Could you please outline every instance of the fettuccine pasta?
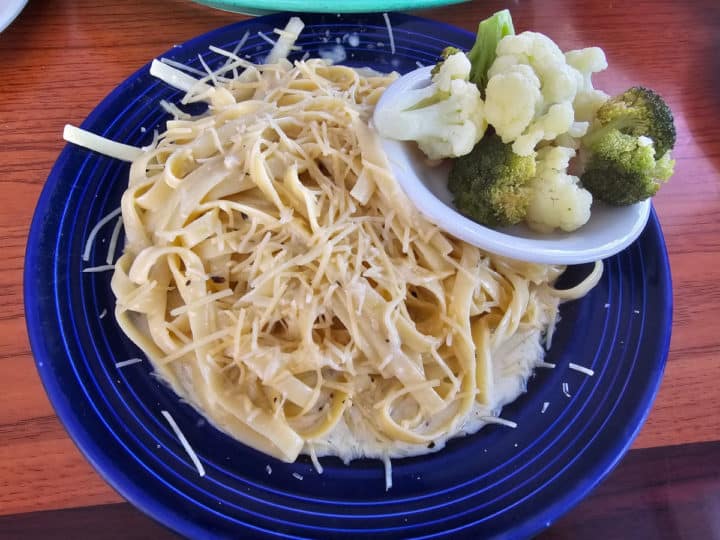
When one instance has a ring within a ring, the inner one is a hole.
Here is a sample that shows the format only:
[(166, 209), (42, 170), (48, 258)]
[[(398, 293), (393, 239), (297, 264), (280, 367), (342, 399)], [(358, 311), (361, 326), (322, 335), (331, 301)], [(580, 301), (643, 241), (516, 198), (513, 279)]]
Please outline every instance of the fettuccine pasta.
[[(253, 66), (229, 54), (229, 68), (246, 68), (238, 77), (212, 77), (191, 87), (184, 102), (207, 101), (209, 111), (193, 118), (176, 109), (163, 134), (132, 163), (127, 191), (122, 196), (122, 218), (126, 235), (124, 253), (116, 263), (111, 285), (117, 298), (115, 315), (125, 333), (144, 350), (160, 377), (220, 428), (244, 443), (284, 461), (293, 462), (299, 454), (380, 457), (399, 457), (441, 448), (447, 438), (476, 430), (497, 415), (501, 406), (519, 395), (530, 372), (543, 358), (542, 341), (554, 326), (561, 295), (552, 286), (564, 268), (513, 261), (494, 256), (445, 234), (416, 211), (394, 178), (369, 121), (378, 98), (394, 77), (332, 65), (318, 59)], [(592, 284), (588, 282), (570, 295), (582, 296)]]

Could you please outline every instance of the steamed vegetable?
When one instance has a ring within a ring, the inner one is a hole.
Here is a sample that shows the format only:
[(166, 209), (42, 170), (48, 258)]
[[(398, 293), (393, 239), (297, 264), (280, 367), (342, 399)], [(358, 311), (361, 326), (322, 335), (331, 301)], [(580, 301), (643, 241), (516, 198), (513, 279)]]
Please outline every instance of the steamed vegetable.
[(431, 71), (431, 76), (435, 76), (439, 72), (442, 65), (445, 60), (449, 57), (458, 53), (462, 53), (462, 51), (455, 47), (450, 46), (443, 49), (440, 55), (441, 59), (440, 61), (436, 63), (436, 64)]
[[(591, 72), (583, 73), (567, 62), (566, 56), (554, 42), (545, 35), (533, 32), (524, 32), (518, 35), (504, 37), (497, 46), (497, 57), (488, 72), (489, 79), (486, 90), (486, 112), (487, 120), (506, 143), (512, 143), (514, 152), (523, 155), (531, 155), (540, 141), (550, 141), (566, 133), (573, 137), (584, 136), (589, 123), (576, 121), (574, 103), (580, 93), (585, 92), (587, 87), (592, 88)], [(593, 49), (593, 53), (601, 56), (598, 62), (589, 66), (592, 70), (605, 61), (601, 49)], [(583, 51), (573, 51), (576, 56), (591, 54)]]
[(453, 161), (448, 182), (449, 191), (454, 195), (454, 204), (463, 213), (480, 223), (491, 227), (511, 225), (521, 222), (525, 218), (531, 195), (529, 184), (536, 172), (535, 159), (531, 156), (520, 156), (512, 151), (511, 147), (504, 142), (495, 134), (486, 136), (473, 148), (472, 152)]
[(651, 90), (641, 87), (634, 87), (608, 101), (598, 109), (592, 130), (582, 141), (583, 160), (585, 169), (582, 175), (583, 185), (598, 199), (613, 205), (630, 205), (646, 199), (654, 195), (663, 183), (669, 179), (673, 172), (674, 164), (670, 153), (675, 144), (676, 134), (671, 110), (658, 94)]
[(486, 127), (483, 110), (483, 103), (477, 86), (468, 80), (471, 67), (469, 60), (461, 51), (448, 56), (440, 65), (429, 86), (408, 92), (400, 99), (395, 108), (376, 120), (376, 127), (383, 136), (398, 140), (409, 140), (416, 141), (421, 150), (431, 159), (438, 159), (461, 156), (470, 152), (482, 136)]
[[(673, 173), (674, 162), (670, 154), (676, 139), (672, 113), (660, 96), (647, 88), (635, 87), (612, 99), (593, 85), (592, 76), (608, 67), (604, 52), (598, 46), (564, 52), (547, 36), (534, 32), (515, 33), (509, 10), (501, 11), (480, 23), (474, 47), (465, 55), (455, 47), (446, 47), (432, 73), (432, 86), (408, 94), (401, 112), (390, 117), (380, 131), (385, 137), (417, 141), (422, 151), (432, 158), (454, 158), (448, 184), (457, 209), (482, 224), (493, 227), (525, 222), (539, 232), (573, 231), (588, 222), (593, 198), (614, 205), (631, 205), (652, 196)], [(568, 173), (571, 167), (580, 177)]]
[(594, 88), (591, 75), (606, 70), (608, 65), (604, 51), (598, 47), (588, 47), (582, 49), (567, 51), (564, 56), (567, 64), (574, 68), (579, 76), (578, 81), (578, 86), (573, 105), (576, 122), (592, 122), (598, 108), (610, 97), (604, 91)]
[(602, 137), (604, 133), (616, 130), (634, 136), (645, 136), (653, 140), (658, 155), (662, 156), (674, 147), (676, 140), (676, 132), (672, 112), (661, 96), (652, 90), (637, 86), (630, 89), (604, 103), (596, 113), (597, 124), (594, 128), (592, 134), (587, 137), (587, 141), (593, 141)]
[(580, 185), (578, 177), (566, 173), (571, 159), (575, 154), (575, 150), (570, 148), (547, 146), (539, 150), (536, 156), (520, 156), (513, 151), (511, 145), (505, 143), (495, 134), (485, 136), (469, 155), (454, 159), (447, 186), (454, 196), (454, 204), (461, 212), (482, 224), (492, 227), (513, 225), (525, 221), (532, 228), (540, 232), (550, 232), (557, 228), (566, 231), (572, 231), (584, 225), (589, 219), (593, 196)]
[(432, 83), (429, 87), (409, 92), (398, 106), (399, 111), (387, 115), (377, 127), (383, 136), (399, 140), (414, 140), (425, 154), (432, 159), (438, 159), (458, 157), (468, 154), (481, 138), (487, 125), (484, 116), (484, 104), (481, 98), (487, 79), (487, 73), (495, 58), (495, 50), (502, 37), (515, 34), (509, 10), (503, 10), (480, 23), (475, 44), (466, 55), (457, 47), (446, 47), (441, 54), (441, 59), (431, 71)]
[[(466, 54), (471, 64), (471, 70), (469, 76), (469, 81), (475, 83), (483, 96), (487, 82), (487, 74), (489, 69), (496, 57), (496, 48), (501, 39), (508, 35), (514, 35), (514, 29), (510, 13), (507, 9), (496, 13), (479, 24), (475, 42), (471, 50)], [(441, 59), (431, 71), (434, 76), (448, 57), (462, 51), (454, 46), (444, 48), (441, 54)]]
[(483, 95), (488, 81), (488, 71), (495, 60), (497, 46), (503, 37), (515, 34), (514, 27), (510, 13), (507, 9), (496, 13), (489, 18), (482, 21), (479, 25), (475, 43), (472, 48), (467, 54), (472, 66), (469, 79), (476, 84)]
[(557, 228), (567, 232), (574, 231), (586, 223), (590, 217), (590, 211), (593, 198), (591, 194), (579, 184), (579, 178), (567, 173), (568, 166), (575, 153), (575, 149), (556, 146), (545, 146), (537, 152), (537, 173), (530, 184), (531, 194), (526, 217), (526, 221), (531, 228), (540, 232), (550, 232)]

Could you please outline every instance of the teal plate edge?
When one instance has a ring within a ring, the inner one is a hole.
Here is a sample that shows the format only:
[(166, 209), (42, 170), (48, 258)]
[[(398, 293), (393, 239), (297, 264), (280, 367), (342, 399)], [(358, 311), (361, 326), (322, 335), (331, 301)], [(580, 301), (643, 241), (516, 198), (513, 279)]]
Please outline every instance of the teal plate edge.
[(464, 3), (468, 0), (320, 0), (202, 0), (192, 0), (199, 4), (222, 10), (256, 16), (281, 11), (309, 12), (322, 13), (361, 13), (424, 9)]

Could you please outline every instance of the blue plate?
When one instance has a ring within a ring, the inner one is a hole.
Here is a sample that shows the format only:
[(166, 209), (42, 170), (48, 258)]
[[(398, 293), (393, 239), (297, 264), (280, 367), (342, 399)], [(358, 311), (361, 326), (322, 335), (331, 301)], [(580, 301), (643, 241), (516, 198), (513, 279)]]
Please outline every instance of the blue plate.
[[(56, 412), (85, 456), (116, 490), (147, 514), (189, 537), (324, 537), (351, 538), (430, 537), (453, 533), (454, 537), (528, 536), (542, 530), (586, 495), (618, 461), (636, 435), (656, 394), (668, 350), (671, 324), (671, 288), (669, 268), (661, 230), (654, 213), (640, 239), (621, 254), (608, 260), (602, 282), (584, 299), (562, 306), (562, 316), (548, 360), (559, 364), (555, 370), (541, 370), (529, 383), (529, 392), (503, 411), (503, 417), (518, 422), (517, 430), (492, 425), (471, 436), (451, 441), (441, 453), (393, 462), (393, 489), (385, 493), (383, 467), (378, 461), (362, 460), (346, 466), (335, 459), (324, 459), (325, 474), (317, 475), (307, 458), (287, 465), (254, 451), (214, 429), (152, 376), (147, 360), (118, 370), (114, 363), (142, 355), (119, 329), (112, 314), (115, 302), (110, 287), (110, 273), (82, 273), (83, 265), (104, 265), (113, 222), (102, 228), (87, 264), (80, 258), (89, 232), (100, 219), (117, 207), (127, 183), (128, 165), (70, 145), (63, 150), (46, 183), (33, 220), (27, 248), (24, 290), (28, 328), (37, 368)], [(311, 54), (356, 32), (361, 44), (347, 48), (346, 64), (405, 72), (433, 61), (444, 46), (471, 47), (474, 36), (457, 28), (406, 15), (392, 14), (396, 54), (392, 54), (382, 16), (303, 15), (307, 26), (299, 42)], [(158, 105), (159, 99), (178, 100), (181, 94), (150, 76), (146, 65), (112, 92), (85, 120), (83, 128), (131, 145), (147, 144), (167, 116)], [(227, 26), (168, 51), (165, 56), (196, 66), (201, 52), (210, 64), (221, 60), (206, 52), (210, 43), (230, 50), (249, 31), (242, 53), (260, 61), (269, 48), (258, 34), (285, 25), (289, 15), (279, 14)], [(203, 462), (207, 475), (201, 479), (159, 411), (169, 410)], [(562, 280), (570, 284), (588, 271), (588, 267), (572, 267)], [(591, 378), (567, 368), (570, 361), (595, 369)], [(570, 397), (564, 396), (563, 383), (567, 383)]]

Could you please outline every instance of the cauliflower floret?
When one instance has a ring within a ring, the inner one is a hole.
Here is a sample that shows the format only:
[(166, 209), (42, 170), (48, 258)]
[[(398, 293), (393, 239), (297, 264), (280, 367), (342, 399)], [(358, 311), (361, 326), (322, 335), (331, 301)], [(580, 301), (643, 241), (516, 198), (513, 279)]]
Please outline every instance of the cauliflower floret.
[(520, 155), (526, 156), (532, 154), (536, 145), (543, 139), (553, 139), (562, 134), (569, 131), (573, 125), (574, 112), (571, 103), (563, 102), (565, 103), (554, 104), (549, 108), (548, 112), (535, 120), (530, 128), (513, 142), (513, 151)]
[(441, 65), (438, 71), (432, 78), (432, 83), (424, 88), (409, 91), (399, 97), (392, 110), (384, 110), (382, 114), (375, 117), (376, 128), (383, 137), (398, 140), (412, 140), (417, 142), (421, 150), (431, 159), (440, 159), (467, 155), (482, 137), (486, 127), (484, 104), (477, 86), (468, 80), (471, 66), (469, 61), (464, 53), (459, 52), (448, 57)]
[[(410, 139), (416, 140), (420, 149), (431, 159), (441, 159), (451, 157), (458, 157), (468, 154), (482, 137), (486, 127), (483, 111), (483, 102), (476, 86), (463, 80), (451, 80), (448, 98), (428, 107), (417, 110), (417, 117), (421, 119), (414, 124), (415, 130)], [(407, 126), (408, 132), (412, 126)]]
[(485, 115), (488, 122), (494, 126), (497, 134), (502, 138), (503, 142), (508, 143), (516, 139), (524, 132), (535, 117), (543, 102), (542, 95), (540, 91), (540, 81), (530, 66), (516, 64), (507, 66), (503, 73), (499, 73), (490, 78), (486, 90)]
[(526, 218), (527, 224), (533, 229), (543, 233), (548, 233), (557, 228), (568, 232), (576, 230), (589, 220), (592, 201), (592, 195), (578, 184), (579, 178), (566, 173), (570, 160), (575, 154), (575, 150), (571, 148), (559, 147), (544, 147), (537, 152), (537, 173), (530, 185), (532, 192)]
[(442, 92), (449, 92), (451, 89), (451, 85), (454, 80), (468, 81), (471, 68), (471, 63), (465, 54), (460, 51), (447, 57), (440, 66), (437, 72), (432, 78), (433, 81)]
[[(496, 62), (506, 56), (514, 58), (517, 62), (531, 66), (541, 80), (543, 97), (547, 103), (555, 103), (572, 100), (577, 90), (577, 77), (574, 69), (566, 63), (564, 55), (555, 42), (545, 35), (535, 32), (524, 32), (517, 35), (504, 37), (499, 43), (496, 52), (498, 58)], [(493, 67), (489, 71), (490, 78), (495, 73)], [(507, 60), (501, 60), (501, 64), (507, 62)]]
[(590, 122), (599, 108), (610, 96), (601, 90), (594, 89), (591, 77), (595, 73), (605, 70), (608, 66), (604, 51), (598, 47), (591, 47), (582, 49), (565, 52), (566, 62), (578, 72), (578, 90), (573, 103), (576, 119), (583, 122)]
[[(590, 117), (586, 115), (600, 96), (592, 89), (591, 74), (607, 65), (601, 49), (590, 48), (563, 54), (559, 47), (547, 36), (533, 32), (525, 32), (518, 35), (505, 36), (497, 46), (497, 57), (488, 72), (489, 80), (486, 90), (485, 112), (488, 121), (505, 143), (513, 143), (513, 150), (520, 155), (530, 155), (540, 141), (555, 139), (566, 134), (571, 138), (581, 138), (588, 129)], [(583, 108), (579, 116), (575, 107), (578, 103)]]
[(608, 66), (607, 60), (604, 51), (599, 47), (588, 47), (586, 48), (568, 51), (564, 54), (566, 62), (583, 75), (587, 87), (593, 87), (590, 83), (592, 74), (605, 70)]
[(557, 172), (555, 171), (565, 171), (568, 167), (571, 160), (576, 154), (575, 149), (558, 146), (547, 146), (538, 150), (536, 155), (537, 165), (537, 174)]

